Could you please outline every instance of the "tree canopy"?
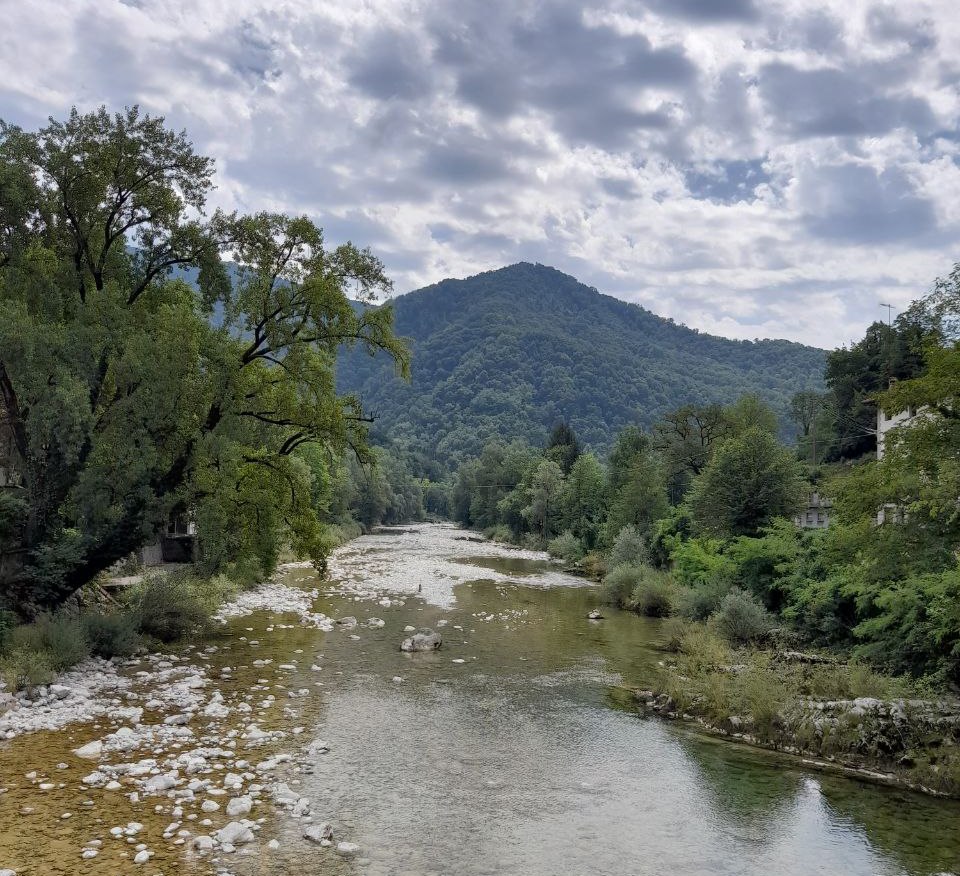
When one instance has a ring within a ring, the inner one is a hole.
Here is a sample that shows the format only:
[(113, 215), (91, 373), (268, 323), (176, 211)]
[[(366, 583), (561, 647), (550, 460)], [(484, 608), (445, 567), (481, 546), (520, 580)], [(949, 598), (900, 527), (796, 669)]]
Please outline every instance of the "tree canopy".
[[(364, 457), (368, 419), (356, 396), (335, 393), (337, 353), (347, 344), (385, 352), (405, 375), (408, 353), (392, 333), (390, 308), (355, 310), (349, 299), (370, 300), (391, 287), (381, 264), (370, 252), (348, 244), (328, 249), (320, 229), (310, 220), (272, 214), (203, 216), (203, 208), (212, 184), (213, 162), (195, 154), (186, 136), (134, 108), (119, 114), (74, 112), (36, 132), (0, 126), (0, 397), (13, 444), (21, 514), (6, 545), (20, 562), (4, 564), (3, 590), (30, 605), (53, 606), (153, 535), (173, 510), (188, 510), (203, 519), (202, 536), (214, 554), (253, 558), (268, 569), (285, 539), (313, 557), (321, 554), (320, 521), (310, 499), (313, 473), (299, 449), (313, 444), (336, 456), (348, 448)], [(221, 259), (231, 257), (239, 267), (232, 282)], [(220, 327), (211, 323), (214, 309), (223, 315)], [(192, 271), (196, 285), (182, 278)]]

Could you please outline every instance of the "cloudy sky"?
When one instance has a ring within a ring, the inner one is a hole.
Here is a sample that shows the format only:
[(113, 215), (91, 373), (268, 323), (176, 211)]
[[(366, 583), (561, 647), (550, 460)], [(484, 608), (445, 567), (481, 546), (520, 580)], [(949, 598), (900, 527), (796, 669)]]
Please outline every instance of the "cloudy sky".
[(523, 260), (551, 264), (606, 292), (704, 330), (739, 338), (784, 337), (829, 347), (860, 336), (867, 323), (885, 315), (878, 302), (904, 306), (960, 259), (960, 21), (953, 0), (827, 0), (611, 0), (595, 4), (554, 0), (356, 0), (352, 2), (237, 0), (0, 0), (0, 118), (31, 128), (70, 109), (138, 104), (188, 131), (200, 151), (216, 157), (219, 183), (214, 205), (248, 211), (271, 209), (310, 214), (326, 228), (329, 240), (368, 244), (385, 260), (399, 292)]

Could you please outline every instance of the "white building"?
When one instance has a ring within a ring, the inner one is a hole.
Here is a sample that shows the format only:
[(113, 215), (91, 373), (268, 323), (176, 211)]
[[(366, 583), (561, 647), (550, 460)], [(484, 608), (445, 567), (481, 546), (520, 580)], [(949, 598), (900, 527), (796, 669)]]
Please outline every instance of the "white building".
[(908, 426), (919, 417), (924, 415), (925, 408), (918, 409), (914, 407), (888, 415), (883, 409), (878, 407), (877, 414), (877, 460), (883, 460), (888, 434), (891, 430), (904, 426)]

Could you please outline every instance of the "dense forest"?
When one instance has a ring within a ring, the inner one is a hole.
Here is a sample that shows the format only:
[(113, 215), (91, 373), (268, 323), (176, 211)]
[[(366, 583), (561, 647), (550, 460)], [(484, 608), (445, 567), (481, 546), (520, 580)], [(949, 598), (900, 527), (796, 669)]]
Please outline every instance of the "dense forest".
[(608, 449), (616, 432), (632, 422), (651, 427), (658, 417), (683, 404), (730, 403), (743, 393), (756, 392), (787, 423), (790, 397), (800, 389), (822, 389), (825, 352), (786, 341), (736, 341), (703, 334), (660, 317), (640, 307), (601, 294), (551, 267), (522, 263), (462, 280), (449, 280), (393, 299), (396, 332), (409, 340), (415, 363), (410, 383), (396, 379), (384, 357), (371, 358), (358, 351), (341, 358), (337, 383), (343, 391), (356, 393), (380, 419), (376, 426), (392, 439), (447, 464), (477, 453), (489, 438), (543, 441), (556, 421), (567, 420), (585, 444), (599, 451)]

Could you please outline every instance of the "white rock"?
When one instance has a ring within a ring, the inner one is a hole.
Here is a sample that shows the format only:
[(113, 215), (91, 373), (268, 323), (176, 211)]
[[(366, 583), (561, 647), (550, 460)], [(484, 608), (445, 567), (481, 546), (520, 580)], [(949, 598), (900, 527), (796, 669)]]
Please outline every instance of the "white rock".
[(332, 840), (333, 836), (333, 829), (331, 824), (324, 822), (318, 824), (305, 826), (302, 831), (302, 837), (318, 844), (323, 840)]
[(142, 864), (147, 863), (152, 855), (153, 854), (149, 851), (145, 849), (138, 852), (134, 858), (134, 864)]
[(99, 853), (97, 849), (90, 848), (83, 850), (82, 855), (82, 859), (91, 859), (96, 857)]
[(217, 839), (223, 845), (238, 845), (248, 843), (254, 840), (253, 832), (245, 825), (236, 821), (232, 821), (222, 828), (217, 833)]
[(271, 839), (267, 844), (267, 847), (272, 850), (277, 850), (280, 845), (279, 841), (275, 839)]
[(360, 849), (359, 845), (349, 842), (339, 842), (336, 846), (336, 853), (345, 857), (351, 857), (357, 854)]
[(248, 814), (251, 810), (253, 805), (253, 801), (251, 797), (245, 795), (240, 797), (234, 798), (228, 801), (226, 808), (226, 814), (230, 817), (234, 817)]
[(87, 759), (98, 759), (102, 751), (102, 741), (96, 740), (75, 749), (73, 753), (79, 757)]
[(168, 773), (163, 775), (153, 776), (144, 783), (143, 787), (144, 793), (162, 793), (172, 788), (176, 785), (177, 779), (176, 775)]
[(214, 845), (214, 841), (209, 835), (201, 835), (194, 838), (191, 844), (193, 848), (199, 851), (209, 851), (213, 849)]
[(209, 813), (217, 811), (220, 809), (220, 805), (214, 801), (208, 799), (204, 800), (201, 806), (202, 811)]

